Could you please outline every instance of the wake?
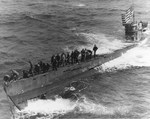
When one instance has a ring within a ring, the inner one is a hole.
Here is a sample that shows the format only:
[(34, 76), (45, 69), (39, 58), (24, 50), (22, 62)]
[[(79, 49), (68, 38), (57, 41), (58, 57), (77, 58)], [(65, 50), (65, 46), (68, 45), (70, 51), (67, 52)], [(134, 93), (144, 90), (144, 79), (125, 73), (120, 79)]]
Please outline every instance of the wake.
[[(55, 117), (59, 117), (64, 115), (67, 113), (71, 112), (81, 114), (87, 114), (85, 113), (96, 115), (113, 115), (117, 113), (119, 113), (122, 115), (128, 113), (130, 109), (130, 107), (123, 105), (122, 105), (115, 107), (107, 107), (99, 103), (93, 102), (93, 101), (88, 99), (87, 97), (83, 96), (82, 97), (82, 101), (77, 101), (75, 102), (67, 99), (57, 98), (54, 100), (39, 100), (41, 99), (34, 101), (28, 101), (28, 105), (25, 109), (21, 111), (17, 111), (16, 116), (15, 114), (15, 119), (25, 119), (31, 117), (38, 117), (38, 119), (42, 119), (44, 116), (44, 119), (51, 119)], [(41, 108), (36, 108), (39, 107)]]

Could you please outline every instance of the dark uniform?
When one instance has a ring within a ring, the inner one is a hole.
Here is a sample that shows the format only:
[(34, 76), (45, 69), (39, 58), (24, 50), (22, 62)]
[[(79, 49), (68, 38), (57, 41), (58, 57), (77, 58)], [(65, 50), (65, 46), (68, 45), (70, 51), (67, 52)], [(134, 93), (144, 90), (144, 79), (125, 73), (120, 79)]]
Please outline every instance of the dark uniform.
[(46, 72), (48, 72), (50, 67), (49, 63), (46, 63)]
[(32, 65), (31, 61), (29, 61), (30, 67), (28, 74), (29, 73), (32, 77), (33, 75), (33, 63)]
[(74, 62), (74, 58), (75, 60), (74, 56), (74, 52), (72, 50), (71, 55), (71, 64), (75, 63)]
[(56, 57), (54, 54), (51, 58), (51, 60), (52, 70), (57, 70), (57, 68), (56, 65), (57, 67)]
[(40, 69), (40, 73), (44, 73), (44, 64), (41, 60), (38, 64)]
[(11, 80), (9, 75), (5, 75), (3, 79), (5, 82), (10, 82)]
[(55, 55), (54, 54), (51, 58), (51, 64), (53, 64)]
[(66, 60), (66, 64), (70, 64), (70, 57), (69, 53), (67, 53)]
[(64, 66), (65, 66), (66, 62), (66, 55), (67, 54), (63, 53), (61, 55), (61, 65)]
[(40, 74), (40, 68), (39, 64), (36, 64), (34, 68), (34, 73), (36, 74)]
[(46, 73), (47, 71), (47, 67), (45, 63), (43, 63), (42, 66), (42, 73)]
[(92, 51), (91, 50), (87, 50), (88, 54), (88, 59), (91, 59), (92, 57)]
[(17, 80), (19, 77), (19, 73), (15, 70), (11, 70), (11, 74), (10, 79), (13, 80)]
[(60, 55), (58, 54), (56, 55), (57, 67), (61, 66), (60, 65)]
[(77, 50), (74, 51), (74, 56), (75, 60), (74, 58), (75, 62), (75, 63), (79, 63), (79, 56), (80, 52)]
[(57, 61), (55, 56), (54, 59), (52, 66), (53, 68), (53, 70), (57, 70)]
[(85, 61), (85, 50), (83, 48), (81, 51), (81, 62)]
[(96, 56), (96, 52), (98, 48), (95, 44), (93, 48), (94, 54), (94, 58)]
[(28, 72), (24, 70), (23, 71), (23, 78), (29, 78)]

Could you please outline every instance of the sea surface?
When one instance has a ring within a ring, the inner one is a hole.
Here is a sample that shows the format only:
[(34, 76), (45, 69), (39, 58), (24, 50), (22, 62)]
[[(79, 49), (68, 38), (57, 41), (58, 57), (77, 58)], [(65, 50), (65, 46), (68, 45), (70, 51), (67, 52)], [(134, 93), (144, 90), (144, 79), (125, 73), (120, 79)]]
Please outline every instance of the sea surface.
[[(91, 49), (95, 43), (98, 47), (98, 54), (110, 53), (127, 45), (124, 41), (124, 29), (121, 20), (121, 15), (125, 10), (129, 8), (132, 3), (134, 4), (136, 20), (150, 21), (150, 0), (0, 0), (0, 71), (1, 83), (2, 84), (3, 75), (10, 72), (11, 68), (17, 70), (29, 67), (28, 60), (32, 61), (34, 64), (41, 60), (45, 62), (50, 62), (50, 57), (54, 54), (65, 52), (69, 52), (75, 49), (81, 50), (83, 48)], [(149, 30), (145, 32), (146, 38), (136, 47), (130, 50), (122, 56), (95, 69), (99, 71), (99, 72), (83, 79), (88, 85), (88, 86), (85, 90), (81, 91), (83, 101), (74, 101), (60, 98), (45, 100), (39, 100), (29, 101), (27, 107), (21, 111), (15, 110), (13, 113), (1, 84), (0, 86), (0, 119), (12, 119), (10, 118), (19, 119), (150, 119), (150, 32)]]

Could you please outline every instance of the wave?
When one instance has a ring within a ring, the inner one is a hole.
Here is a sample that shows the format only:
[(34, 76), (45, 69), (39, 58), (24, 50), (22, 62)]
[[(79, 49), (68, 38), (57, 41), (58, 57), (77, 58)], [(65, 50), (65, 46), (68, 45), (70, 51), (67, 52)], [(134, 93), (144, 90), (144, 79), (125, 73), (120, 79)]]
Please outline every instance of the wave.
[(41, 17), (41, 19), (37, 17), (42, 16), (44, 16), (44, 18), (49, 18), (52, 16), (48, 14), (41, 15), (43, 14), (34, 14), (29, 12), (23, 13), (25, 12), (22, 13), (18, 13), (17, 15), (17, 13), (4, 16), (5, 17), (1, 18), (0, 22), (1, 26), (2, 24), (7, 25), (9, 25), (21, 22), (23, 21), (26, 22), (29, 20), (36, 21), (38, 21), (46, 23), (46, 21), (44, 21)]
[(0, 15), (0, 25), (12, 25), (16, 23), (17, 23), (17, 21), (19, 18), (18, 14), (16, 13), (12, 14), (10, 14)]
[(119, 12), (124, 10), (118, 9), (114, 9), (116, 8), (109, 10), (113, 12), (115, 11), (119, 11)]
[(29, 13), (15, 13), (13, 14), (5, 14), (5, 16), (0, 19), (0, 25), (12, 25), (17, 24), (21, 22), (26, 20), (27, 23), (27, 20), (31, 20), (42, 21), (42, 20), (37, 18), (36, 15)]
[(83, 3), (73, 3), (72, 6), (81, 7), (85, 7), (87, 5)]
[[(127, 113), (129, 112), (131, 107), (121, 105), (116, 107), (108, 107), (101, 104), (88, 99), (87, 97), (83, 96), (82, 97), (82, 101), (73, 102), (73, 101), (66, 99), (58, 98), (54, 100), (36, 100), (28, 101), (28, 105), (25, 109), (21, 111), (17, 111), (16, 115), (14, 116), (16, 117), (15, 119), (31, 117), (36, 117), (40, 118), (51, 119), (55, 117), (59, 117), (72, 112), (78, 114), (87, 114), (85, 113), (96, 115), (98, 116), (103, 115), (113, 115), (117, 113), (122, 115)], [(36, 108), (39, 107), (41, 108)]]
[(34, 15), (30, 13), (25, 13), (27, 14), (22, 14), (22, 19), (30, 20), (34, 20), (38, 21), (43, 22), (42, 20), (37, 18), (36, 15)]
[(8, 22), (4, 21), (0, 21), (0, 25), (13, 25), (17, 22), (15, 21), (6, 21)]
[[(16, 119), (24, 118), (28, 118), (32, 117), (42, 119), (42, 118), (49, 119), (58, 118), (60, 117), (65, 118), (65, 116), (71, 113), (71, 117), (75, 116), (76, 115), (88, 114), (96, 116), (113, 116), (117, 114), (118, 115), (124, 115), (128, 113), (129, 113), (132, 108), (132, 106), (127, 106), (124, 104), (117, 103), (119, 104), (117, 105), (109, 105), (103, 104), (98, 100), (102, 100), (104, 99), (100, 99), (96, 96), (94, 96), (94, 98), (88, 97), (88, 95), (85, 95), (81, 93), (82, 91), (81, 90), (86, 90), (87, 89), (91, 87), (94, 84), (90, 85), (93, 80), (89, 81), (91, 80), (86, 81), (86, 80), (81, 81), (87, 86), (85, 87), (78, 87), (82, 89), (78, 92), (80, 93), (80, 97), (78, 99), (78, 100), (65, 99), (58, 97), (60, 96), (55, 96), (55, 99), (46, 99), (48, 100), (34, 99), (30, 100), (27, 102), (27, 106), (22, 110), (20, 111), (16, 109), (15, 118)], [(99, 89), (101, 90), (107, 88), (108, 85), (104, 84), (103, 86), (101, 85), (99, 85)], [(116, 93), (115, 89), (113, 92), (110, 91), (110, 93), (114, 93), (112, 92)], [(107, 98), (107, 95), (104, 95), (104, 98)], [(106, 103), (109, 103), (106, 101), (109, 101), (105, 99)], [(66, 86), (65, 91), (67, 88)], [(70, 85), (71, 87), (73, 86), (71, 85)], [(41, 108), (36, 108), (39, 107)], [(110, 87), (109, 89), (111, 89)], [(93, 96), (93, 94), (91, 95)], [(105, 86), (107, 87), (104, 87)]]

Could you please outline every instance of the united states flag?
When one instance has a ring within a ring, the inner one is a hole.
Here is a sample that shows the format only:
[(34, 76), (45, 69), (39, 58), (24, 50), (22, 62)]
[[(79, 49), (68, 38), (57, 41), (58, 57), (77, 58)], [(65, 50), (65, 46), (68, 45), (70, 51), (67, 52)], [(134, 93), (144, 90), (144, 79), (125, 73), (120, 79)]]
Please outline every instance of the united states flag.
[(134, 11), (132, 6), (127, 10), (126, 9), (125, 14), (122, 14), (122, 24), (125, 25), (125, 24), (133, 22)]

